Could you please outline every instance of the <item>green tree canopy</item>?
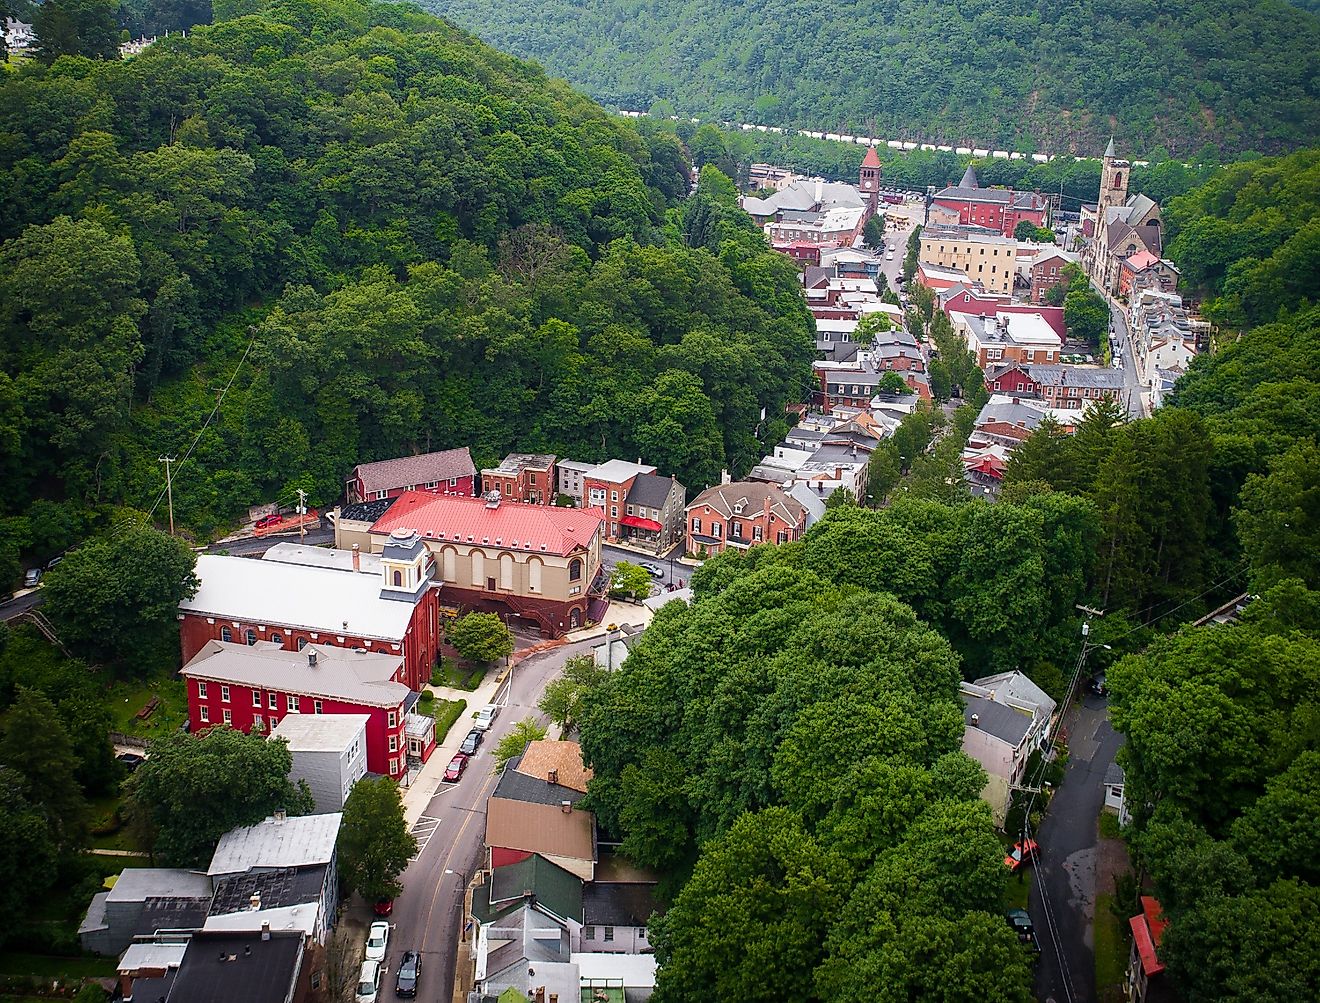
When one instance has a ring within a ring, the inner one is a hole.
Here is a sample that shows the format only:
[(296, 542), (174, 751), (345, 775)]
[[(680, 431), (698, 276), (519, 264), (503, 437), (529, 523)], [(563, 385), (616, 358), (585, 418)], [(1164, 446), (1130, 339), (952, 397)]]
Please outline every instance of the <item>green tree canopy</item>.
[(417, 840), (411, 835), (405, 816), (401, 794), (396, 783), (388, 777), (368, 777), (357, 781), (345, 802), (338, 842), (340, 880), (346, 892), (360, 894), (368, 901), (396, 897), (402, 889), (399, 878), (417, 849)]
[(490, 664), (504, 658), (512, 653), (514, 645), (512, 634), (497, 614), (470, 612), (456, 620), (448, 627), (448, 641), (466, 661)]

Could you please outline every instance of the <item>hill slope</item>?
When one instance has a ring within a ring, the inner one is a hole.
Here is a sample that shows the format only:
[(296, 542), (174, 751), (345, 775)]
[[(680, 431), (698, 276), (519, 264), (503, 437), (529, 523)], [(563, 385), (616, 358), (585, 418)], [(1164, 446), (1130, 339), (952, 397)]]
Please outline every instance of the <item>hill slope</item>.
[(456, 0), (422, 0), (498, 47), (538, 60), (606, 103), (638, 110), (666, 100), (677, 113), (816, 129), (875, 130), (871, 134), (994, 144), (1010, 148), (1099, 153), (1112, 129), (1126, 149), (1145, 155), (1163, 146), (1174, 156), (1185, 156), (1209, 141), (1225, 149), (1272, 151), (1314, 140), (1320, 133), (1320, 98), (1314, 85), (1320, 65), (1320, 19), (1281, 0), (1170, 0), (1164, 3), (1099, 0), (842, 0), (700, 3), (695, 0), (627, 0), (461, 3)]

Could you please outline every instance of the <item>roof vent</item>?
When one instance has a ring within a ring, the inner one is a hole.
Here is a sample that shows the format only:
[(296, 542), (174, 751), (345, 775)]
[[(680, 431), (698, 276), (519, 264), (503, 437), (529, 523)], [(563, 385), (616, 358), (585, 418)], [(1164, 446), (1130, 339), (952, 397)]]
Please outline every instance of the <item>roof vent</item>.
[(317, 666), (318, 658), (318, 653), (314, 650), (308, 650), (308, 664), (310, 668), (314, 668)]
[(572, 810), (572, 802), (568, 800), (562, 800), (560, 803), (561, 811), (565, 814), (571, 814)]
[(286, 810), (281, 808), (282, 809), (275, 809), (273, 813), (273, 821), (277, 824), (281, 824), (286, 820), (287, 816)]
[(558, 773), (557, 769), (552, 768), (548, 771), (547, 778), (548, 782), (552, 784), (558, 784)]
[(250, 896), (249, 907), (251, 911), (259, 911), (261, 907), (261, 897), (259, 893), (255, 893)]

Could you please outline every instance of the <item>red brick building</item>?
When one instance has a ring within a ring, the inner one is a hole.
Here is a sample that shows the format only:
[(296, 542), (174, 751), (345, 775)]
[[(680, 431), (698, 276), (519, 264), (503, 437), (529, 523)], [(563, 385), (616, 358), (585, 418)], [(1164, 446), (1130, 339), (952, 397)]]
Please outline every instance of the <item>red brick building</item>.
[(1037, 257), (1030, 270), (1030, 288), (1029, 299), (1032, 304), (1044, 304), (1046, 295), (1049, 291), (1064, 281), (1064, 269), (1072, 261), (1058, 252), (1046, 251)]
[(1038, 227), (1045, 226), (1047, 202), (1039, 192), (1018, 192), (1011, 189), (981, 188), (973, 167), (969, 165), (959, 185), (947, 187), (934, 195), (932, 204), (957, 214), (959, 224), (983, 226), (996, 229), (1006, 236), (1013, 236), (1015, 228), (1020, 222), (1027, 221)]
[(440, 647), (438, 594), (430, 579), (429, 556), (419, 540), (403, 539), (371, 563), (371, 571), (352, 569), (352, 555), (326, 550), (325, 555), (345, 558), (340, 568), (216, 555), (199, 555), (196, 572), (201, 584), (196, 595), (181, 604), (179, 613), (182, 659), (186, 665), (210, 641), (245, 643), (271, 642), (285, 650), (298, 651), (310, 643), (400, 656), (403, 666), (402, 683), (417, 691), (428, 681)]
[(966, 287), (952, 289), (948, 295), (942, 298), (942, 308), (947, 317), (959, 313), (990, 317), (1002, 314), (1037, 314), (1058, 334), (1061, 345), (1066, 336), (1066, 328), (1062, 307), (1014, 303), (1009, 302), (1006, 297), (999, 297), (978, 293)]
[(556, 497), (556, 456), (547, 454), (528, 454), (514, 453), (506, 456), (498, 468), (486, 468), (481, 471), (482, 494), (487, 494), (492, 491), (500, 491), (503, 500), (539, 504), (552, 504)]
[(750, 481), (742, 481), (714, 486), (701, 493), (687, 507), (687, 548), (690, 553), (720, 553), (729, 547), (746, 548), (762, 542), (784, 543), (799, 539), (806, 527), (806, 509), (776, 485)]
[(186, 679), (190, 724), (194, 733), (213, 726), (229, 726), (241, 731), (268, 734), (288, 714), (366, 714), (366, 761), (368, 771), (398, 779), (406, 772), (410, 753), (417, 762), (427, 761), (435, 747), (433, 716), (411, 713), (417, 695), (409, 687), (402, 655), (344, 648), (322, 643), (306, 645), (296, 650), (269, 640), (254, 643), (207, 641), (180, 672)]
[(409, 490), (419, 490), (442, 494), (474, 495), (476, 486), (476, 471), (467, 446), (454, 449), (357, 465), (346, 482), (347, 504), (397, 497)]

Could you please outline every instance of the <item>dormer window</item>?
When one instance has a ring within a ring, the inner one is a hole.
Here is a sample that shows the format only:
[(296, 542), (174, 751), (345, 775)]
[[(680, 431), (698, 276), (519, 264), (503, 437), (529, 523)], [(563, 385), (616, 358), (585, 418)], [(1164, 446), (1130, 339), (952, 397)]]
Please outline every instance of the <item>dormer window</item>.
[(741, 502), (737, 502), (733, 507), (734, 514), (742, 514), (745, 505)]

